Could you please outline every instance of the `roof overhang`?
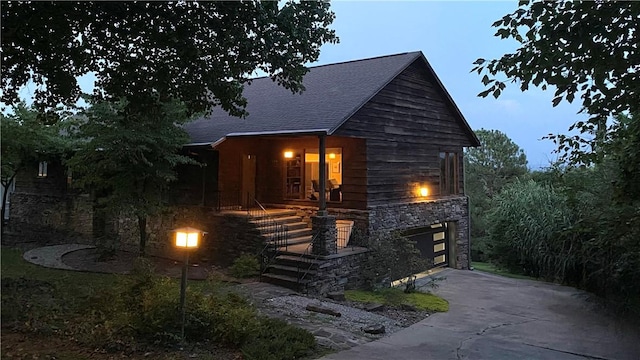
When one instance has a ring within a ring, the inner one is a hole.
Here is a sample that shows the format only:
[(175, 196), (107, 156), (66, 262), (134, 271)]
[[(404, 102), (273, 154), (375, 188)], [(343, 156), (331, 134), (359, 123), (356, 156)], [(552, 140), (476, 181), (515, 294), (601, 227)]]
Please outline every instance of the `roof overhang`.
[(329, 129), (308, 129), (306, 130), (282, 130), (270, 131), (248, 132), (238, 132), (230, 133), (223, 137), (213, 142), (193, 143), (185, 144), (184, 147), (209, 146), (214, 148), (224, 142), (227, 138), (236, 137), (246, 137), (269, 136), (292, 136), (329, 135)]

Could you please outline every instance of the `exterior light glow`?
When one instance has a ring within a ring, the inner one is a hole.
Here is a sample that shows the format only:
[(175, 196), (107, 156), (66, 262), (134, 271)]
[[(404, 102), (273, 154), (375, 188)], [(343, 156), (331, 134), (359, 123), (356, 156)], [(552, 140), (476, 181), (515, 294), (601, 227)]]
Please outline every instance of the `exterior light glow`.
[(287, 158), (293, 158), (293, 152), (291, 151), (285, 151), (284, 153), (284, 157)]
[(190, 249), (197, 248), (199, 245), (199, 239), (201, 231), (197, 229), (186, 227), (188, 228), (182, 228), (175, 230), (175, 246), (179, 248)]
[(421, 187), (420, 190), (420, 194), (423, 198), (424, 197), (428, 196), (428, 188), (424, 187)]
[(329, 156), (330, 159), (334, 159), (336, 158), (336, 154), (334, 153), (330, 153)]

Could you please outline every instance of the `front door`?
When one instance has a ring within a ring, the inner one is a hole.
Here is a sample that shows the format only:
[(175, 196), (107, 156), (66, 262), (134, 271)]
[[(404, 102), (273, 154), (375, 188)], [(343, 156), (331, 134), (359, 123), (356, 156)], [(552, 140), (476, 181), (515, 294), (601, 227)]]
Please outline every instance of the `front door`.
[(243, 155), (242, 166), (242, 189), (241, 187), (242, 195), (242, 203), (244, 207), (251, 206), (254, 202), (256, 190), (256, 155)]

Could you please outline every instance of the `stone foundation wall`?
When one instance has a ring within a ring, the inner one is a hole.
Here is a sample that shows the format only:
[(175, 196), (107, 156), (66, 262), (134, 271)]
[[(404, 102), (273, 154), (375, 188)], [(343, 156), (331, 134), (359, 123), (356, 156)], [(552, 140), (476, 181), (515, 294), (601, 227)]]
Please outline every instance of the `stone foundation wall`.
[[(172, 230), (182, 227), (193, 227), (207, 232), (198, 250), (194, 251), (191, 257), (193, 261), (214, 263), (221, 266), (228, 266), (232, 264), (234, 259), (243, 253), (258, 254), (264, 246), (264, 241), (256, 227), (244, 217), (221, 214), (208, 207), (194, 206), (175, 206), (148, 220), (147, 229), (149, 236), (146, 247), (147, 253), (174, 259), (182, 259), (181, 252), (174, 247)], [(121, 240), (122, 247), (129, 250), (138, 248), (139, 236), (136, 218), (122, 218), (118, 221), (117, 232)]]
[(469, 213), (467, 197), (461, 196), (404, 204), (392, 204), (373, 207), (369, 210), (369, 234), (379, 234), (399, 230), (405, 230), (427, 226), (437, 223), (452, 222), (455, 236), (455, 267), (459, 269), (469, 269), (469, 263)]
[(360, 251), (353, 254), (339, 255), (324, 260), (325, 262), (318, 268), (317, 273), (313, 280), (309, 283), (307, 288), (309, 293), (324, 296), (329, 292), (340, 291), (347, 289), (361, 288), (364, 283), (361, 270), (365, 265), (367, 255), (367, 251)]
[(70, 242), (91, 243), (93, 231), (93, 206), (91, 198), (87, 195), (70, 194), (60, 195), (35, 194), (19, 192), (14, 192), (11, 196), (11, 215), (7, 229), (12, 241), (21, 242), (29, 241), (44, 244)]

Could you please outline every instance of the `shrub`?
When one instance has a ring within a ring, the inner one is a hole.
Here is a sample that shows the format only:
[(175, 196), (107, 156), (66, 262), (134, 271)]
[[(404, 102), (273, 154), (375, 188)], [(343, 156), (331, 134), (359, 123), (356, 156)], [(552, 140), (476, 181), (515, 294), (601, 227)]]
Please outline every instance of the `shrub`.
[(488, 231), (490, 241), (487, 245), (492, 260), (512, 271), (521, 272), (532, 276), (553, 279), (564, 279), (567, 272), (575, 271), (576, 257), (573, 237), (565, 231), (572, 227), (572, 211), (567, 205), (567, 199), (550, 186), (537, 184), (534, 180), (524, 181), (518, 180), (506, 187), (494, 200), (494, 206), (488, 217), (490, 225)]
[(256, 276), (260, 274), (260, 264), (256, 256), (248, 254), (243, 254), (236, 258), (230, 268), (231, 275), (237, 278), (246, 278)]
[(247, 360), (293, 360), (309, 354), (310, 350), (316, 347), (316, 343), (315, 338), (308, 331), (294, 327), (281, 320), (264, 318), (261, 323), (256, 335), (247, 341), (241, 348), (243, 354)]
[(383, 287), (390, 287), (391, 281), (403, 278), (415, 273), (423, 271), (429, 268), (429, 261), (422, 257), (419, 250), (415, 246), (415, 242), (408, 239), (397, 233), (392, 233), (388, 234), (383, 234), (369, 239), (368, 248), (370, 250), (362, 272), (365, 288), (373, 290)]

